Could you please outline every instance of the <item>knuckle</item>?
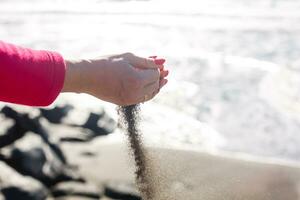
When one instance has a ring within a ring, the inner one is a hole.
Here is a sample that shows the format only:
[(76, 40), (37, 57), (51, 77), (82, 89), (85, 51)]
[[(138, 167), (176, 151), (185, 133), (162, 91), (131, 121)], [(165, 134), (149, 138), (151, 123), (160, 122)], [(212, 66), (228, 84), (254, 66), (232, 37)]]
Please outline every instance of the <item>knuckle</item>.
[(156, 67), (155, 61), (153, 59), (149, 58), (147, 58), (148, 64), (152, 66), (155, 66)]

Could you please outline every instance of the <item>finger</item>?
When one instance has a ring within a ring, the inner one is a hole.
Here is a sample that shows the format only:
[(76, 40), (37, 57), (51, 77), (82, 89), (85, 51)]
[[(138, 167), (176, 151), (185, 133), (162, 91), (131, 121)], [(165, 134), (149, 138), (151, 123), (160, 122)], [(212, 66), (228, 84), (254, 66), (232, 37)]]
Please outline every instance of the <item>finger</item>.
[(144, 96), (145, 95), (151, 96), (155, 91), (159, 90), (159, 85), (160, 87), (159, 83), (161, 82), (157, 81), (155, 82), (151, 83), (153, 84), (148, 84), (148, 85), (144, 87), (143, 92)]
[(157, 58), (157, 56), (150, 56), (149, 58), (155, 59), (154, 60), (155, 64), (160, 66), (158, 67), (161, 68), (162, 68), (161, 71), (163, 68), (163, 64), (165, 63), (165, 59), (161, 58)]
[(156, 65), (163, 65), (165, 63), (165, 59), (161, 58), (155, 58), (154, 61)]
[(165, 71), (160, 71), (160, 79), (162, 79), (168, 76), (169, 75), (169, 71), (167, 70), (163, 70)]
[(156, 95), (159, 93), (159, 83), (157, 80), (157, 82), (151, 85), (150, 85), (146, 88), (145, 88), (143, 92), (145, 92), (142, 94), (144, 94), (143, 96), (139, 98), (139, 102), (145, 102), (151, 100)]
[(145, 69), (151, 68), (155, 68), (159, 67), (156, 65), (162, 65), (165, 61), (165, 59), (161, 58), (157, 58), (157, 56), (154, 60), (154, 58), (146, 58), (140, 57), (130, 53), (127, 53), (123, 55), (129, 62), (129, 63), (135, 67), (140, 68), (147, 68)]
[(153, 92), (149, 100), (154, 98), (160, 91), (160, 88), (159, 88), (154, 91)]
[(168, 80), (167, 79), (163, 79), (159, 81), (159, 89), (160, 89), (168, 83)]
[(140, 78), (144, 84), (145, 85), (158, 81), (160, 78), (160, 74), (159, 70), (155, 69), (145, 69), (143, 70), (139, 70), (138, 72), (138, 76), (139, 74)]
[(124, 54), (124, 58), (125, 56), (126, 58), (133, 67), (147, 69), (157, 69), (158, 67), (155, 63), (154, 59), (152, 58), (145, 58), (137, 56), (133, 54)]
[(158, 67), (160, 70), (160, 71), (164, 70), (164, 65), (158, 65)]

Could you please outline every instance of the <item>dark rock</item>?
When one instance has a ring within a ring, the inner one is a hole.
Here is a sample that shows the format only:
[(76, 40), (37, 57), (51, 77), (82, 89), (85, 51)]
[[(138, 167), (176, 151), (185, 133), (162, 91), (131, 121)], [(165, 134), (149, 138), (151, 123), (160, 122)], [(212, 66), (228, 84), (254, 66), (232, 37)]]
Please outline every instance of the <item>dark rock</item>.
[(90, 184), (86, 183), (70, 182), (62, 182), (64, 183), (59, 183), (59, 184), (53, 187), (52, 192), (53, 197), (58, 197), (73, 196), (90, 198), (94, 199), (98, 199), (102, 196), (103, 192), (103, 189), (97, 187), (97, 186)]
[(105, 188), (104, 191), (105, 196), (109, 197), (113, 199), (132, 200), (142, 200), (136, 188), (133, 184), (126, 183), (122, 183), (113, 182), (105, 184)]
[(97, 153), (88, 151), (85, 151), (80, 154), (87, 157), (93, 157), (97, 155)]
[(40, 122), (38, 117), (31, 119), (28, 114), (22, 114), (17, 112), (13, 109), (9, 107), (5, 106), (2, 110), (2, 112), (5, 116), (14, 120), (15, 121), (15, 125), (16, 126), (12, 127), (12, 131), (8, 132), (0, 138), (0, 143), (4, 143), (3, 145), (8, 146), (6, 145), (11, 144), (22, 137), (24, 137), (25, 133), (30, 131), (31, 132), (35, 133), (40, 136), (43, 141), (47, 144), (60, 160), (64, 163), (66, 163), (66, 159), (63, 153), (58, 144), (56, 144), (52, 142), (47, 131), (43, 127)]
[[(110, 117), (104, 110), (91, 112), (89, 111), (78, 109), (74, 106), (76, 108), (71, 111), (68, 115), (61, 120), (59, 126), (51, 124), (43, 123), (52, 134), (52, 131), (59, 141), (64, 142), (77, 142), (77, 143), (90, 141), (96, 137), (101, 136), (107, 135), (111, 133), (115, 130), (116, 126), (115, 120)], [(58, 108), (56, 106), (56, 111)], [(41, 112), (45, 112), (44, 110)]]
[(114, 131), (116, 127), (116, 122), (109, 116), (103, 111), (100, 113), (90, 113), (88, 117), (87, 118), (85, 123), (70, 123), (66, 118), (64, 121), (66, 125), (68, 125), (73, 128), (73, 132), (72, 134), (70, 129), (69, 131), (68, 128), (64, 128), (67, 132), (62, 134), (60, 137), (60, 141), (65, 142), (86, 142), (90, 141), (95, 138), (95, 137), (108, 135)]
[[(11, 159), (14, 163), (14, 164), (18, 166), (17, 168), (22, 168), (22, 174), (29, 175), (36, 178), (41, 180), (44, 179), (45, 173), (44, 175), (43, 169), (46, 164), (47, 160), (46, 155), (43, 149), (41, 148), (34, 148), (27, 151), (22, 151), (19, 149), (14, 149), (12, 150)], [(49, 172), (52, 174), (54, 173)]]
[(4, 127), (3, 128), (4, 131), (1, 133), (0, 138), (0, 148), (13, 144), (15, 141), (23, 137), (27, 131), (27, 128), (25, 128), (20, 124), (16, 122), (15, 123), (15, 118), (20, 116), (19, 115), (19, 114), (9, 107), (6, 106), (2, 108), (1, 111), (4, 115), (7, 118), (11, 118), (11, 124), (8, 128), (7, 125), (7, 123), (3, 123)]
[(1, 114), (1, 110), (0, 113), (0, 125), (1, 123), (0, 136), (1, 136), (6, 134), (7, 130), (14, 126), (15, 123), (14, 120), (8, 118)]
[(2, 148), (8, 146), (12, 144), (17, 140), (21, 138), (26, 134), (27, 130), (23, 128), (23, 127), (18, 124), (15, 124), (7, 130), (5, 134), (1, 135), (0, 136), (0, 148)]
[(0, 162), (0, 172), (1, 170), (0, 176), (1, 194), (8, 200), (44, 200), (48, 194), (48, 190), (39, 182), (29, 177), (25, 177), (21, 175), (15, 171), (10, 167), (4, 163)]
[(61, 131), (63, 132), (60, 136), (59, 140), (62, 142), (74, 142), (79, 143), (91, 141), (95, 136), (95, 135), (92, 131), (78, 127), (78, 128), (73, 127), (73, 129), (72, 133), (68, 133)]
[(55, 198), (55, 200), (95, 200), (95, 198), (84, 197), (80, 196), (65, 196), (67, 197), (63, 197)]
[[(15, 147), (10, 149), (10, 153), (5, 156), (4, 158), (0, 156), (0, 159), (3, 160), (13, 168), (23, 175), (30, 176), (41, 181), (41, 182), (47, 186), (51, 186), (59, 182), (64, 181), (71, 181), (71, 180), (83, 182), (83, 179), (68, 165), (62, 162), (51, 150), (48, 146), (44, 144), (42, 140), (38, 140), (38, 136), (33, 134), (29, 134), (22, 139), (22, 140), (17, 142)], [(29, 148), (28, 145), (32, 145)]]
[(35, 193), (27, 191), (20, 187), (10, 186), (12, 187), (8, 187), (1, 189), (1, 191), (4, 196), (7, 200), (41, 200), (46, 198), (47, 197), (43, 195), (45, 194), (40, 193), (40, 191), (34, 192)]
[(95, 113), (90, 113), (90, 114), (86, 122), (81, 126), (84, 128), (86, 128), (92, 130), (95, 134), (95, 136), (107, 135), (115, 130), (116, 126), (116, 122), (103, 111), (101, 114)]
[(49, 122), (57, 124), (61, 123), (63, 118), (66, 117), (70, 110), (72, 110), (74, 107), (71, 105), (68, 104), (60, 107), (57, 106), (52, 109), (40, 109), (41, 113), (41, 117), (42, 116), (48, 120)]
[(24, 113), (19, 113), (12, 108), (7, 106), (6, 106), (2, 108), (1, 112), (8, 118), (10, 118), (14, 120), (15, 122), (15, 124), (17, 124), (25, 130), (29, 131), (29, 130), (33, 132), (37, 132), (39, 128), (40, 128), (38, 123), (32, 123), (31, 121), (32, 119), (30, 118), (28, 113), (22, 114)]

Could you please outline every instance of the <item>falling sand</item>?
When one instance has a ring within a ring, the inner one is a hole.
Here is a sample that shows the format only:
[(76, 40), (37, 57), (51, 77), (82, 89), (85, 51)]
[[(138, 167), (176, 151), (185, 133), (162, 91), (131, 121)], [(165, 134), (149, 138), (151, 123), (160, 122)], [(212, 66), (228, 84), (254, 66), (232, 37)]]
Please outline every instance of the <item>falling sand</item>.
[(131, 153), (135, 163), (135, 173), (136, 183), (139, 190), (141, 194), (143, 200), (175, 200), (172, 194), (166, 191), (167, 188), (165, 182), (166, 178), (166, 174), (161, 171), (159, 167), (158, 163), (154, 163), (154, 156), (158, 156), (158, 154), (150, 154), (146, 149), (143, 144), (142, 139), (142, 135), (138, 127), (140, 119), (140, 109), (139, 105), (130, 105), (132, 106), (119, 107), (118, 111), (121, 119), (120, 121), (127, 133), (128, 140)]
[(150, 179), (151, 173), (150, 174), (151, 169), (148, 163), (150, 159), (147, 159), (146, 151), (143, 146), (140, 132), (138, 128), (139, 114), (139, 105), (131, 105), (133, 106), (120, 107), (119, 109), (124, 127), (126, 129), (130, 147), (133, 158), (134, 158), (136, 169), (135, 173), (137, 186), (144, 200), (153, 200), (154, 194), (154, 190), (153, 185)]

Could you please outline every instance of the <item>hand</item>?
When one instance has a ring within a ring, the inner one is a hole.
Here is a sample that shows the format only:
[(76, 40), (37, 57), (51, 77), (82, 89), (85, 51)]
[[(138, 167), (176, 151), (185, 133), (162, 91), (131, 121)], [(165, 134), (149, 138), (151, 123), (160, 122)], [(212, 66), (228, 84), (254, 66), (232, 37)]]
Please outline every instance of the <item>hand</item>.
[(97, 59), (73, 61), (66, 61), (67, 69), (64, 86), (62, 92), (69, 92), (88, 93), (100, 99), (122, 106), (135, 104), (147, 101), (153, 98), (167, 82), (168, 70), (163, 69), (165, 60), (160, 58), (155, 57), (145, 58), (139, 57), (131, 53), (119, 54), (121, 55), (105, 56)]

